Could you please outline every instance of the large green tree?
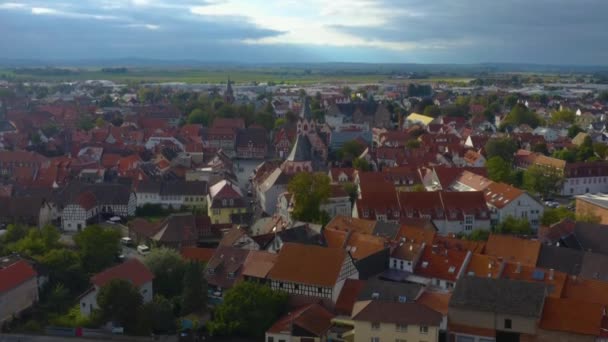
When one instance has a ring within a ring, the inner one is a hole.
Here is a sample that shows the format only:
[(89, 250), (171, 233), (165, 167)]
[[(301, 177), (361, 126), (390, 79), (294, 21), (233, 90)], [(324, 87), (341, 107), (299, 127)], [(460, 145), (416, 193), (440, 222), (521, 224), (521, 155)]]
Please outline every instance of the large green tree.
[(522, 104), (516, 104), (511, 111), (505, 118), (503, 121), (502, 126), (518, 126), (524, 124), (526, 124), (533, 128), (535, 128), (540, 125), (541, 119), (537, 115)]
[(543, 213), (540, 223), (544, 226), (549, 226), (562, 220), (568, 218), (574, 220), (576, 215), (571, 211), (564, 207), (559, 207), (557, 208), (546, 208)]
[(489, 179), (497, 182), (512, 183), (512, 175), (511, 166), (509, 163), (499, 156), (494, 156), (486, 161), (486, 167)]
[(153, 301), (142, 305), (137, 314), (137, 333), (140, 335), (149, 335), (150, 333), (163, 334), (174, 332), (177, 326), (175, 317), (173, 314), (173, 308), (171, 302), (167, 299), (159, 295), (156, 295)]
[(186, 265), (183, 283), (183, 288), (181, 298), (181, 311), (183, 315), (189, 314), (193, 312), (197, 312), (204, 311), (207, 300), (207, 284), (203, 274), (204, 270), (202, 264), (198, 262), (191, 262)]
[(151, 251), (144, 260), (145, 264), (155, 276), (154, 283), (154, 293), (158, 294), (170, 299), (181, 294), (183, 286), (182, 283), (184, 277), (185, 263), (178, 252), (172, 249), (164, 247), (151, 249)]
[(98, 272), (112, 265), (120, 251), (120, 246), (119, 242), (121, 235), (119, 231), (115, 229), (106, 229), (96, 225), (92, 225), (85, 228), (74, 236), (74, 241), (78, 248), (84, 270), (91, 273)]
[(530, 223), (527, 219), (523, 218), (514, 218), (513, 216), (509, 216), (500, 223), (498, 225), (495, 230), (498, 233), (504, 234), (523, 235), (529, 235), (533, 233)]
[(530, 167), (524, 172), (523, 179), (523, 186), (529, 191), (545, 196), (549, 196), (558, 194), (563, 183), (563, 176), (560, 175), (554, 172), (550, 172), (539, 166), (534, 165)]
[(345, 143), (341, 148), (337, 150), (336, 155), (339, 160), (346, 161), (351, 161), (358, 157), (364, 151), (365, 147), (357, 141), (353, 140)]
[(303, 172), (295, 175), (289, 183), (288, 190), (292, 195), (295, 202), (293, 213), (293, 218), (306, 222), (313, 222), (322, 223), (327, 219), (327, 215), (320, 210), (320, 206), (329, 198), (331, 190), (329, 177), (324, 173), (313, 173)]
[(518, 148), (517, 142), (511, 138), (503, 137), (505, 138), (492, 138), (488, 140), (484, 147), (487, 159), (497, 156), (501, 158), (505, 161), (509, 163), (513, 161), (515, 152), (517, 152)]
[(97, 296), (97, 302), (100, 309), (101, 315), (104, 320), (117, 322), (123, 326), (127, 332), (136, 332), (138, 311), (143, 302), (142, 296), (137, 288), (128, 281), (119, 279), (114, 279), (101, 287)]
[(573, 124), (576, 118), (576, 114), (572, 111), (568, 110), (561, 110), (553, 113), (551, 117), (551, 121), (554, 123), (560, 123), (560, 122), (564, 123)]
[(62, 284), (69, 289), (71, 293), (76, 293), (84, 290), (88, 283), (87, 276), (83, 269), (79, 254), (75, 251), (63, 248), (61, 249), (51, 249), (37, 260), (49, 270), (49, 279), (52, 284)]
[(207, 323), (209, 331), (216, 335), (235, 336), (243, 336), (255, 338), (263, 337), (266, 330), (285, 312), (287, 303), (288, 296), (283, 292), (271, 290), (267, 285), (246, 281), (239, 283), (225, 293), (223, 302), (215, 308), (213, 319)]

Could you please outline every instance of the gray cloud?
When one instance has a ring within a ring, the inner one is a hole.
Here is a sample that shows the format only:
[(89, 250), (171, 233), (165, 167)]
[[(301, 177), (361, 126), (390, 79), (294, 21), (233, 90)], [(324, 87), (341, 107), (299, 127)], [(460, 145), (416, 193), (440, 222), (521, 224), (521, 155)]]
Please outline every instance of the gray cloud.
[[(331, 29), (369, 41), (414, 44), (415, 48), (399, 51), (367, 46), (351, 47), (272, 44), (274, 45), (249, 45), (241, 42), (282, 35), (283, 31), (266, 28), (262, 23), (255, 24), (246, 19), (247, 13), (231, 16), (204, 16), (192, 14), (188, 9), (193, 6), (203, 6), (217, 1), (164, 1), (160, 0), (138, 1), (88, 0), (59, 2), (10, 0), (11, 2), (24, 4), (25, 8), (9, 8), (0, 1), (0, 58), (93, 58), (144, 57), (149, 58), (219, 60), (247, 62), (327, 61), (402, 62), (434, 63), (521, 62), (564, 64), (605, 64), (608, 59), (608, 25), (605, 16), (608, 11), (608, 0), (507, 0), (499, 1), (477, 0), (381, 0), (383, 8), (394, 8), (398, 14), (390, 17), (382, 27), (364, 27), (356, 24), (329, 25)], [(71, 15), (36, 15), (31, 12), (32, 7), (51, 8)]]

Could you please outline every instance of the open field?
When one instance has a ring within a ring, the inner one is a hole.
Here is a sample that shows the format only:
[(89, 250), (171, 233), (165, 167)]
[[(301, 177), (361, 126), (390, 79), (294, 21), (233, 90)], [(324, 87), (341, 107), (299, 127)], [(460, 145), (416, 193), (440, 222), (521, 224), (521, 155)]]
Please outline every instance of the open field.
[[(282, 68), (255, 69), (231, 68), (197, 69), (130, 68), (124, 73), (116, 73), (104, 72), (99, 68), (61, 68), (62, 72), (69, 70), (68, 74), (38, 72), (27, 70), (16, 72), (11, 69), (0, 69), (0, 78), (8, 78), (26, 81), (51, 81), (55, 82), (81, 80), (109, 80), (121, 83), (133, 82), (138, 83), (173, 82), (196, 83), (225, 83), (228, 77), (233, 81), (240, 84), (272, 82), (276, 83), (306, 85), (318, 83), (342, 83), (346, 84), (359, 83), (377, 83), (396, 79), (387, 73), (366, 73), (318, 70), (314, 71), (304, 69)], [(432, 77), (418, 80), (433, 82), (468, 82), (472, 78), (462, 77)], [(410, 79), (400, 79), (406, 81)]]

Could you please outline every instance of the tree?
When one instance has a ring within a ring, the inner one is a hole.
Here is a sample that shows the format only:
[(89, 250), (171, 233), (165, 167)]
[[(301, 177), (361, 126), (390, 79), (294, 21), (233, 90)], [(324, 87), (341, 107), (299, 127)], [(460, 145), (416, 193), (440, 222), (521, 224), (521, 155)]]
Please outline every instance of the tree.
[(365, 148), (362, 144), (355, 140), (351, 140), (343, 144), (341, 148), (336, 152), (338, 159), (344, 161), (350, 161), (358, 157), (363, 152)]
[(371, 170), (371, 166), (368, 161), (362, 158), (355, 158), (352, 163), (353, 167), (354, 168), (360, 171), (369, 171)]
[(490, 233), (490, 231), (485, 229), (474, 229), (474, 230), (469, 233), (469, 234), (464, 236), (465, 240), (476, 241), (487, 241), (489, 237)]
[(575, 124), (573, 125), (571, 125), (568, 129), (568, 137), (572, 139), (573, 138), (581, 132), (584, 132), (584, 130), (577, 125)]
[(79, 255), (74, 251), (67, 249), (51, 249), (37, 260), (49, 270), (49, 281), (53, 284), (62, 284), (68, 288), (71, 293), (78, 293), (86, 288), (88, 281), (87, 277), (83, 269)]
[(524, 188), (532, 192), (540, 194), (544, 197), (559, 193), (559, 190), (563, 183), (563, 177), (555, 172), (546, 172), (542, 167), (534, 165), (530, 167), (524, 172), (523, 181)]
[(120, 116), (114, 116), (111, 120), (112, 125), (116, 126), (114, 127), (119, 127), (124, 123), (124, 119)]
[(255, 338), (263, 337), (265, 332), (285, 311), (288, 297), (286, 293), (279, 291), (274, 291), (266, 285), (257, 283), (244, 281), (239, 283), (227, 291), (226, 291), (223, 302), (216, 307), (212, 320), (208, 322), (208, 330), (215, 335), (243, 336)]
[(551, 119), (553, 123), (561, 123), (559, 122), (573, 124), (576, 118), (576, 116), (575, 112), (568, 110), (561, 110), (553, 113)]
[(574, 147), (575, 148), (566, 148), (556, 151), (552, 154), (552, 157), (563, 160), (569, 162), (575, 162), (577, 159), (578, 149)]
[(514, 139), (505, 137), (506, 138), (492, 138), (488, 140), (484, 148), (486, 153), (486, 158), (489, 159), (496, 156), (501, 157), (505, 161), (509, 163), (513, 161), (515, 152), (517, 152), (518, 148), (517, 142)]
[(511, 165), (499, 156), (494, 156), (486, 161), (486, 167), (489, 178), (494, 181), (497, 182), (511, 183), (512, 179), (511, 169)]
[(555, 223), (559, 222), (564, 219), (567, 218), (574, 220), (576, 215), (571, 211), (564, 207), (559, 207), (557, 208), (546, 208), (544, 211), (540, 221), (542, 226), (549, 226)]
[(94, 123), (90, 116), (86, 115), (84, 116), (82, 116), (78, 122), (77, 127), (85, 131), (89, 131), (95, 127)]
[(98, 117), (95, 121), (95, 126), (99, 128), (104, 126), (105, 122), (103, 118), (102, 117)]
[(503, 222), (499, 223), (496, 228), (496, 232), (503, 234), (524, 235), (531, 235), (533, 232), (529, 221), (525, 218), (515, 218), (512, 216), (508, 216)]
[(436, 117), (437, 117), (441, 115), (441, 109), (439, 106), (435, 105), (429, 105), (425, 107), (424, 110), (423, 114), (427, 116)]
[(522, 104), (516, 104), (511, 111), (505, 118), (502, 125), (506, 126), (510, 125), (517, 126), (524, 124), (526, 124), (533, 128), (539, 126), (541, 121), (539, 117)]
[(204, 111), (199, 108), (195, 108), (188, 116), (187, 121), (190, 124), (201, 124), (205, 126), (209, 125), (209, 117)]
[(143, 302), (143, 298), (138, 289), (129, 282), (121, 279), (113, 279), (101, 287), (97, 296), (97, 302), (100, 309), (102, 318), (107, 321), (113, 321), (118, 323), (129, 332), (134, 332), (136, 329), (138, 312)]
[(358, 186), (353, 183), (348, 182), (343, 184), (343, 188), (345, 191), (349, 196), (351, 203), (351, 205), (354, 204), (358, 196)]
[(12, 251), (33, 258), (41, 256), (47, 251), (56, 248), (60, 247), (59, 241), (60, 237), (59, 231), (54, 226), (46, 226), (41, 229), (31, 228), (27, 231), (27, 234), (12, 244), (9, 248)]
[(186, 267), (183, 282), (183, 287), (181, 299), (181, 311), (184, 316), (193, 312), (199, 312), (204, 310), (207, 300), (207, 284), (203, 276), (204, 270), (200, 262), (190, 262)]
[(170, 299), (181, 294), (183, 286), (182, 283), (184, 276), (185, 263), (177, 251), (165, 247), (153, 248), (144, 260), (145, 264), (155, 276), (154, 283), (154, 293), (158, 294)]
[(605, 157), (608, 157), (608, 145), (604, 144), (605, 143), (595, 142), (597, 143), (593, 143), (593, 148), (594, 152), (599, 158), (603, 160), (607, 158)]
[(173, 308), (171, 302), (163, 296), (155, 295), (154, 300), (141, 306), (137, 315), (138, 320), (137, 327), (137, 333), (140, 335), (149, 335), (150, 333), (161, 334), (174, 332), (177, 326), (175, 317), (173, 314)]
[(415, 149), (420, 147), (421, 145), (420, 141), (416, 139), (412, 139), (408, 141), (407, 141), (405, 145), (408, 149)]
[(114, 103), (112, 99), (109, 95), (106, 95), (100, 100), (99, 105), (101, 107), (110, 107), (114, 106)]
[(531, 151), (532, 149), (532, 152), (540, 153), (545, 155), (549, 155), (549, 153), (548, 148), (546, 143), (538, 143), (534, 145), (533, 144)]
[(86, 228), (74, 236), (74, 240), (79, 251), (83, 266), (86, 272), (95, 273), (100, 271), (110, 266), (114, 263), (115, 257), (119, 254), (120, 250), (119, 242), (121, 235), (119, 231), (114, 229), (105, 229), (96, 225), (86, 227)]
[(579, 146), (576, 157), (577, 161), (586, 161), (594, 156), (593, 142), (590, 136), (586, 136), (583, 141), (583, 143)]
[(324, 173), (315, 173), (303, 172), (295, 175), (288, 185), (288, 191), (292, 194), (295, 203), (293, 211), (293, 218), (306, 222), (321, 222), (324, 217), (320, 209), (320, 205), (324, 203), (329, 198), (331, 190), (329, 177)]
[(274, 123), (274, 129), (278, 129), (282, 127), (286, 124), (286, 119), (284, 118), (277, 118)]

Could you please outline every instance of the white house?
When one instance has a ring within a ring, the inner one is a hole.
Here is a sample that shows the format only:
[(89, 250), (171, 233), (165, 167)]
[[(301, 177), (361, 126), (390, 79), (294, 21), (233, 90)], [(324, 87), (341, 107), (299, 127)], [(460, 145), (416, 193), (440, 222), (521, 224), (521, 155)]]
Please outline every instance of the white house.
[(270, 285), (273, 290), (286, 292), (292, 295), (318, 299), (335, 304), (346, 279), (358, 279), (359, 273), (349, 253), (341, 248), (329, 248), (313, 245), (308, 245), (292, 243), (285, 243), (279, 253), (275, 264), (268, 274)]
[(78, 231), (85, 227), (90, 221), (96, 217), (102, 220), (104, 215), (109, 216), (129, 217), (134, 215), (137, 201), (135, 193), (131, 192), (128, 187), (116, 184), (95, 184), (87, 185), (74, 183), (64, 189), (59, 195), (59, 207), (63, 208), (60, 213), (62, 229), (66, 231)]
[(153, 301), (153, 283), (154, 276), (150, 270), (140, 261), (136, 258), (132, 258), (119, 265), (109, 268), (95, 275), (91, 279), (92, 287), (80, 297), (79, 302), (80, 311), (83, 316), (89, 316), (94, 310), (99, 308), (97, 301), (97, 296), (101, 288), (111, 281), (117, 279), (124, 280), (130, 283), (138, 289), (142, 297), (144, 304)]
[(519, 219), (527, 219), (534, 230), (540, 227), (540, 220), (544, 211), (544, 206), (537, 200), (524, 191), (504, 183), (500, 183), (492, 182), (483, 190), (488, 206), (493, 212), (493, 224), (502, 223), (506, 218), (511, 217)]
[(136, 189), (137, 203), (137, 207), (141, 207), (147, 204), (159, 204), (166, 208), (197, 207), (204, 207), (206, 203), (206, 197), (208, 193), (207, 182), (201, 181), (188, 181), (177, 180), (173, 181), (140, 181)]

